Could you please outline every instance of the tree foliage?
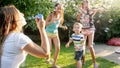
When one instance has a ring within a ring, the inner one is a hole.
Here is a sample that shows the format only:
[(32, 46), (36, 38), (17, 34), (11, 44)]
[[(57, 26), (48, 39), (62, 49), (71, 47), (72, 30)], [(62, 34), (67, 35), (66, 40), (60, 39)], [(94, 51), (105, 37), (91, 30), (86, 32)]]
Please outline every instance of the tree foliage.
[(32, 30), (36, 30), (35, 21), (34, 20), (34, 16), (39, 13), (40, 13), (44, 15), (44, 17), (45, 19), (47, 15), (53, 10), (53, 6), (54, 6), (52, 2), (49, 0), (1, 0), (0, 2), (0, 6), (11, 5), (11, 4), (16, 6), (22, 13), (24, 13), (26, 19), (28, 23), (26, 26), (27, 28), (31, 28)]
[[(95, 41), (104, 42), (108, 40), (113, 37), (120, 37), (120, 26), (119, 28), (120, 24), (120, 13), (119, 15), (120, 10), (118, 9), (120, 9), (118, 4), (115, 3), (119, 3), (118, 0), (114, 0), (113, 2), (109, 2), (112, 0), (87, 0), (89, 1), (91, 5), (90, 7), (93, 8), (103, 8), (104, 10), (103, 12), (99, 12), (95, 15), (94, 19), (95, 19), (96, 32), (95, 37)], [(28, 23), (25, 27), (28, 29), (26, 30), (36, 30), (36, 24), (35, 26), (34, 16), (39, 13), (42, 13), (44, 15), (44, 19), (46, 19), (46, 17), (52, 10), (53, 12), (54, 7), (54, 3), (49, 0), (0, 0), (0, 7), (7, 5), (13, 4), (14, 5), (23, 13), (25, 14), (25, 17)], [(76, 18), (77, 12), (80, 10), (78, 10), (82, 0), (65, 0), (67, 2), (62, 2), (64, 0), (59, 0), (64, 4), (64, 25), (68, 26), (69, 29), (67, 30), (59, 29), (59, 35), (61, 39), (61, 40), (65, 40), (66, 41), (68, 39), (72, 32), (72, 27), (75, 22), (76, 22)], [(111, 9), (108, 9), (109, 8)]]

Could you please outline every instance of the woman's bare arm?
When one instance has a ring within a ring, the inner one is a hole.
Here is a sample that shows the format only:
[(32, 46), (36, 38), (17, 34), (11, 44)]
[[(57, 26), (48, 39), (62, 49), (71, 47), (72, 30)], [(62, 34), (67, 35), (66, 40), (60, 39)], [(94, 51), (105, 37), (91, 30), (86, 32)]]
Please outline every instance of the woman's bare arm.
[(80, 18), (82, 14), (80, 13), (78, 13), (77, 17), (77, 21), (80, 22)]
[(59, 27), (64, 29), (68, 29), (67, 26), (63, 26), (64, 20), (64, 10), (62, 8), (61, 12), (60, 16), (61, 14), (60, 21)]
[(37, 57), (42, 58), (48, 57), (50, 54), (50, 47), (49, 43), (48, 38), (45, 31), (45, 21), (42, 19), (36, 19), (36, 23), (40, 33), (41, 43), (41, 45), (39, 46), (32, 42), (26, 45), (23, 49), (24, 50), (30, 54)]

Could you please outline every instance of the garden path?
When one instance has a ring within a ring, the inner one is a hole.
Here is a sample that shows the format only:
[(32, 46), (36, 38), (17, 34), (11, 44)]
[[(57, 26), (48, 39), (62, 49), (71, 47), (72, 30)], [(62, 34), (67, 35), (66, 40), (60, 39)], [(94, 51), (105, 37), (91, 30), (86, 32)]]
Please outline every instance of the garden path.
[[(115, 53), (116, 50), (120, 49), (120, 46), (111, 46), (104, 44), (95, 44), (94, 47), (96, 55), (97, 56), (108, 60), (114, 62), (118, 64), (120, 64), (120, 54)], [(89, 49), (87, 47), (86, 51), (89, 52)]]

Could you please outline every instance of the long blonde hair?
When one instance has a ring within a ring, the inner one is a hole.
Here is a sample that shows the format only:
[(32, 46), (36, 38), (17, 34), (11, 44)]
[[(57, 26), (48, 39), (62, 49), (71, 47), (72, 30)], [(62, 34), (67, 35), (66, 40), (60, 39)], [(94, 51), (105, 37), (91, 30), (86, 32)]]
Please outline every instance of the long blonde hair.
[(61, 12), (61, 19), (60, 24), (61, 26), (64, 22), (64, 9), (62, 9)]
[(60, 24), (61, 26), (64, 22), (64, 9), (61, 3), (57, 3), (55, 4), (55, 8), (59, 5), (61, 5), (60, 17), (61, 21), (60, 19)]
[(6, 35), (8, 35), (10, 31), (11, 31), (17, 28), (18, 26), (17, 22), (18, 18), (19, 17), (17, 17), (19, 13), (18, 12), (17, 8), (13, 5), (9, 5), (9, 6), (2, 7), (0, 10), (0, 56), (2, 52), (2, 46), (5, 40)]

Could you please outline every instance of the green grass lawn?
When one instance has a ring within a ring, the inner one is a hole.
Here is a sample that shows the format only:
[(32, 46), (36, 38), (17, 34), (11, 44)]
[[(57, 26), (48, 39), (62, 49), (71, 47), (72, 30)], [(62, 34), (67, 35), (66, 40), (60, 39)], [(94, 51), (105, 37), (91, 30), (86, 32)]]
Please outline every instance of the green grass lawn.
[[(65, 46), (63, 45), (61, 45), (61, 49), (58, 59), (57, 63), (60, 67), (61, 65), (61, 68), (76, 68), (76, 66), (75, 62), (73, 58), (74, 58), (74, 50), (72, 44), (69, 48), (65, 48)], [(42, 59), (36, 58), (32, 56), (28, 55), (24, 65), (24, 68), (49, 68), (52, 66), (50, 64), (46, 64), (45, 61), (45, 59)], [(113, 62), (111, 62), (107, 60), (96, 56), (96, 60), (98, 64), (99, 68), (120, 68), (120, 65), (116, 64)], [(86, 53), (86, 58), (85, 65), (83, 65), (83, 68), (93, 68), (93, 66), (90, 53)], [(53, 59), (54, 48), (53, 49), (52, 53), (52, 57)]]

